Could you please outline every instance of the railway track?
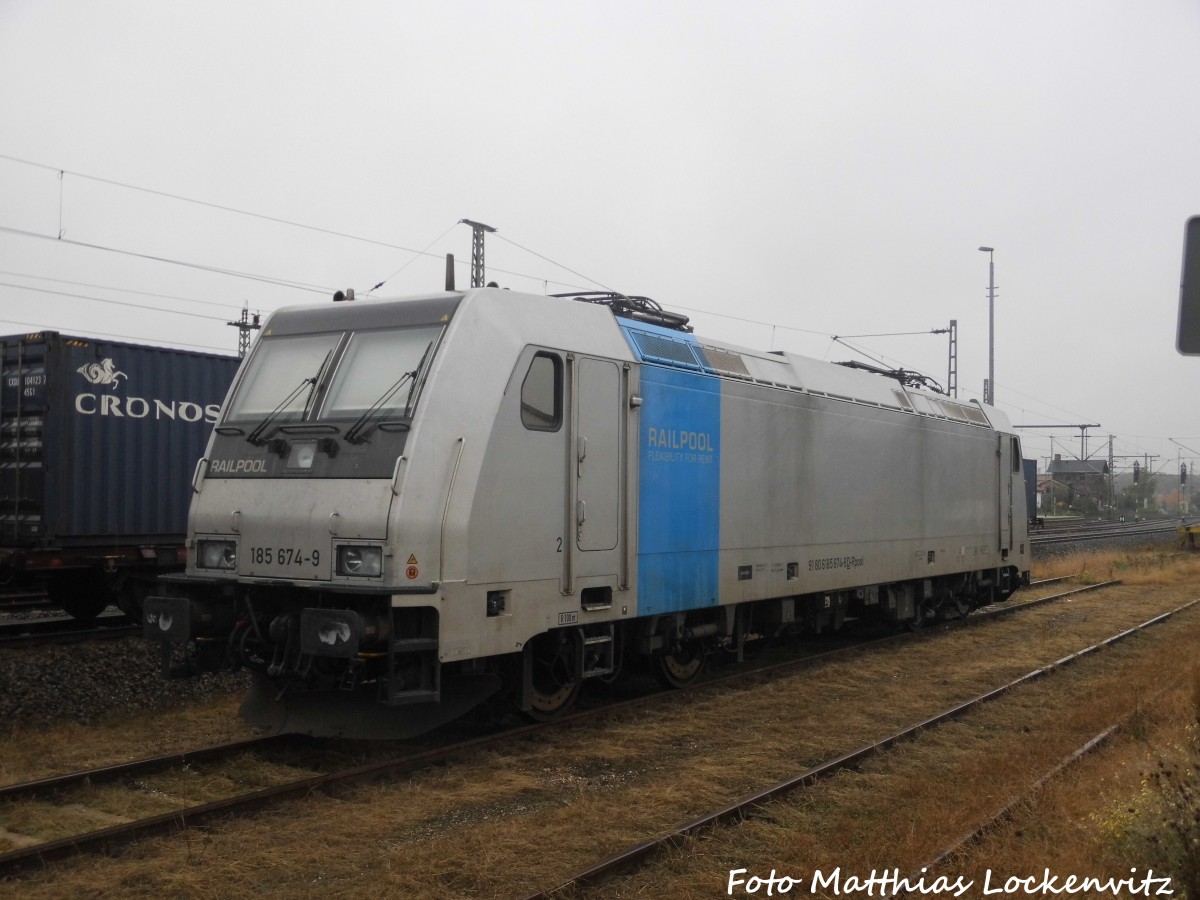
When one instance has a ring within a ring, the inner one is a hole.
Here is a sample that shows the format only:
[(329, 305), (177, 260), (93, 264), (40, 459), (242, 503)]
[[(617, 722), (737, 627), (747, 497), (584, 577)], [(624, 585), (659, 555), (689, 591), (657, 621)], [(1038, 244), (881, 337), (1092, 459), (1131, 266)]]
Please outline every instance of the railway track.
[(122, 613), (114, 611), (104, 613), (92, 620), (86, 621), (67, 616), (52, 616), (37, 618), (0, 620), (0, 646), (25, 646), (46, 643), (63, 643), (95, 639), (113, 639), (140, 633), (139, 626)]
[[(1128, 726), (1136, 711), (1131, 711), (1089, 739), (1048, 769), (1025, 789), (976, 823), (971, 829), (952, 841), (924, 864), (921, 871), (929, 871), (945, 865), (982, 840), (990, 832), (1003, 823), (1012, 819), (1020, 807), (1029, 802), (1053, 780), (1091, 754), (1108, 745), (1119, 732)], [(1182, 682), (1173, 683), (1155, 692), (1153, 696), (1146, 698), (1151, 704), (1170, 689), (1180, 687)], [(914, 873), (909, 879), (914, 882), (918, 876)]]
[(0, 591), (0, 614), (16, 611), (43, 608), (54, 608), (47, 594), (43, 592), (8, 592)]
[[(332, 792), (440, 765), (468, 752), (498, 745), (554, 726), (553, 722), (510, 729), (494, 734), (412, 752), (330, 772), (319, 772), (278, 784), (247, 790), (213, 801), (186, 806), (54, 840), (35, 843), (0, 854), (0, 879), (82, 854), (112, 852), (137, 839), (177, 832), (229, 816), (250, 814), (292, 799), (299, 799), (318, 792)], [(124, 764), (77, 772), (0, 788), (0, 802), (68, 804), (78, 799), (66, 794), (92, 788), (93, 783), (136, 781), (198, 763), (227, 762), (288, 747), (288, 743), (305, 739), (290, 735), (279, 735), (172, 753)], [(158, 788), (149, 784), (151, 793)]]
[(1133, 523), (1107, 523), (1075, 528), (1062, 528), (1030, 533), (1030, 544), (1035, 550), (1086, 542), (1103, 543), (1121, 540), (1162, 538), (1165, 534), (1174, 537), (1177, 532), (1177, 523), (1171, 520), (1158, 520), (1149, 522)]
[[(1019, 805), (1027, 801), (1053, 779), (1088, 755), (1104, 747), (1123, 726), (1123, 721), (1111, 725), (1087, 741), (1044, 773), (1025, 791), (1015, 797), (981, 821), (972, 829), (952, 842), (921, 868), (928, 870), (943, 865), (971, 845), (978, 841), (991, 829), (1011, 817)], [(915, 882), (918, 876), (914, 873), (909, 880)]]
[[(499, 746), (543, 732), (589, 723), (621, 711), (648, 707), (663, 700), (739, 681), (785, 675), (815, 664), (848, 658), (871, 647), (931, 637), (937, 629), (894, 634), (795, 659), (744, 668), (716, 676), (686, 688), (645, 695), (580, 712), (554, 722), (528, 725), (393, 755), (361, 765), (307, 774), (265, 787), (258, 785), (230, 796), (191, 805), (179, 803), (145, 817), (45, 842), (33, 841), (0, 855), (0, 877), (12, 876), (83, 853), (107, 853), (140, 838), (179, 831), (232, 815), (244, 815), (317, 792), (331, 792), (440, 765), (473, 751)], [(165, 773), (206, 764), (219, 764), (288, 748), (288, 736), (278, 736), (163, 755), (130, 763), (77, 772), (0, 788), (0, 801), (9, 804), (49, 804), (63, 807), (77, 803), (80, 794), (102, 784), (145, 783), (150, 791), (161, 790), (152, 779)], [(1119, 583), (1106, 582), (1021, 602), (1012, 602), (979, 611), (971, 616), (943, 624), (947, 627), (965, 627)], [(178, 781), (168, 776), (158, 782), (169, 786)], [(8, 835), (9, 841), (25, 841), (18, 835)]]
[(139, 634), (140, 627), (121, 612), (103, 613), (94, 620), (86, 621), (67, 616), (56, 616), (40, 618), (0, 620), (0, 647), (30, 646), (51, 643), (65, 643), (101, 639), (114, 639)]
[(0, 786), (0, 802), (27, 801), (33, 799), (43, 800), (63, 791), (87, 786), (91, 787), (123, 779), (143, 778), (158, 774), (173, 767), (181, 767), (228, 759), (240, 754), (271, 749), (283, 743), (292, 736), (275, 735), (168, 753), (133, 761), (99, 767), (22, 783)]
[[(754, 792), (720, 808), (689, 820), (648, 840), (633, 845), (585, 867), (552, 888), (533, 892), (527, 899), (548, 898), (570, 891), (602, 884), (618, 874), (628, 874), (669, 848), (677, 846), (686, 838), (708, 829), (739, 821), (752, 812), (844, 770), (856, 768), (868, 759), (929, 729), (961, 717), (984, 704), (1004, 696), (1014, 689), (1055, 672), (1103, 649), (1137, 634), (1199, 604), (1199, 598), (1051, 663), (1033, 670), (998, 687), (906, 727), (890, 735), (797, 773), (792, 777)], [(1112, 728), (1095, 737), (1057, 767), (1054, 771), (1093, 749), (1111, 735)], [(970, 834), (946, 850), (937, 860), (944, 860), (970, 839)], [(996, 815), (996, 819), (1006, 814), (1002, 809)], [(1053, 777), (1053, 771), (1042, 777)], [(981, 831), (990, 823), (980, 825)]]

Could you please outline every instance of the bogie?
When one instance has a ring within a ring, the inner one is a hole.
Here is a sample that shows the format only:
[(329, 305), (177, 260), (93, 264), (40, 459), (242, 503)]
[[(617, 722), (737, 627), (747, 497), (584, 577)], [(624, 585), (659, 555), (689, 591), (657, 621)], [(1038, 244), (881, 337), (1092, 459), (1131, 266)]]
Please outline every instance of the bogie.
[(535, 721), (548, 721), (566, 714), (575, 704), (583, 684), (582, 670), (584, 647), (582, 635), (577, 629), (556, 631), (539, 635), (527, 645), (523, 658), (524, 673), (520, 706)]

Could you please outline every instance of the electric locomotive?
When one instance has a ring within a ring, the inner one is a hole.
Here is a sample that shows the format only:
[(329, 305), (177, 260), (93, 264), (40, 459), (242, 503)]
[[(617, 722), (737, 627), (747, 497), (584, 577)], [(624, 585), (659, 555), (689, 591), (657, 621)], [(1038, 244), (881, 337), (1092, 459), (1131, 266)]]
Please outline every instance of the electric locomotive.
[(684, 318), (645, 299), (614, 295), (559, 298), (482, 288), (405, 298), (282, 308), (271, 316), (234, 382), (194, 479), (185, 574), (166, 577), (144, 607), (144, 634), (174, 647), (163, 661), (176, 675), (245, 665), (255, 673), (242, 715), (273, 730), (367, 737), (413, 735), (497, 700), (544, 719), (566, 712), (587, 680), (617, 678), (624, 664), (646, 663), (669, 685), (693, 680), (711, 654), (741, 655), (754, 641), (787, 632), (836, 629), (849, 617), (872, 617), (912, 626), (1006, 598), (1028, 575), (1030, 557), (1020, 441), (998, 410), (913, 389), (896, 380), (783, 352), (762, 352), (696, 336)]

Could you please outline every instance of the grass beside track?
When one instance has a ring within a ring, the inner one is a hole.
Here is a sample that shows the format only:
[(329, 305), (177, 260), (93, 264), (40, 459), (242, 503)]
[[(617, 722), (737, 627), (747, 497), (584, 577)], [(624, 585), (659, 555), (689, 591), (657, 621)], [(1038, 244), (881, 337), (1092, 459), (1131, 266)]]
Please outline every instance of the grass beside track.
[[(1017, 675), (1196, 596), (1200, 561), (1123, 553), (1053, 562), (1067, 571), (1035, 571), (1035, 578), (1083, 572), (1084, 580), (1123, 579), (1125, 585), (980, 626), (756, 684), (682, 698), (654, 710), (485, 753), (408, 781), (374, 786), (336, 799), (325, 796), (182, 838), (145, 842), (114, 860), (84, 860), (0, 887), (0, 896), (53, 897), (66, 895), (163, 896), (514, 896), (545, 886), (590, 861)], [(1190, 718), (1188, 677), (1200, 638), (1200, 614), (1192, 612), (957, 721), (733, 827), (709, 832), (630, 880), (600, 888), (598, 896), (720, 896), (731, 868), (804, 873), (821, 866), (865, 873), (873, 866), (916, 868), (1093, 734), (1135, 709), (1138, 724), (1060, 781), (1087, 778), (1093, 806), (1085, 813), (1071, 806), (1070, 829), (1052, 819), (1017, 830), (1002, 853), (1000, 831), (949, 866), (958, 874), (980, 866), (1017, 873), (1061, 865), (1083, 874), (1099, 874), (1101, 865), (1128, 870), (1129, 841), (1111, 838), (1114, 805), (1141, 783), (1128, 762), (1154, 753), (1155, 741), (1177, 742)], [(160, 717), (112, 721), (99, 728), (10, 735), (0, 745), (0, 778), (13, 781), (138, 753), (156, 741), (208, 742), (227, 704)], [(1046, 857), (1048, 845), (1066, 855), (1073, 834), (1090, 855)], [(39, 748), (9, 758), (25, 742)], [(64, 747), (64, 736), (89, 749)]]

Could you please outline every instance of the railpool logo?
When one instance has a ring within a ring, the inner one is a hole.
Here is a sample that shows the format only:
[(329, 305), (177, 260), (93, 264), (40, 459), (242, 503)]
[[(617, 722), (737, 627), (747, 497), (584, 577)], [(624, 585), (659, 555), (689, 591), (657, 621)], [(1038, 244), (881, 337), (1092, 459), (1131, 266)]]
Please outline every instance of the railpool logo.
[(215, 425), (219, 412), (219, 404), (201, 405), (192, 401), (131, 396), (121, 396), (115, 393), (118, 385), (128, 382), (128, 375), (116, 368), (112, 358), (106, 358), (99, 363), (93, 362), (79, 367), (76, 371), (91, 385), (108, 387), (109, 393), (81, 392), (75, 397), (75, 409), (81, 415), (136, 419), (177, 420), (189, 423), (203, 422)]
[(112, 358), (105, 358), (102, 362), (85, 364), (76, 370), (92, 385), (107, 385), (114, 391), (121, 378), (129, 378), (125, 373), (116, 369)]

